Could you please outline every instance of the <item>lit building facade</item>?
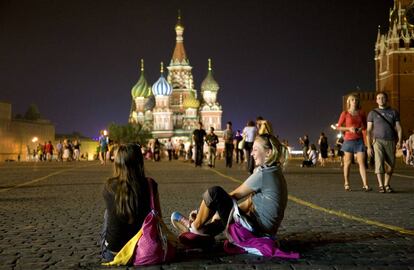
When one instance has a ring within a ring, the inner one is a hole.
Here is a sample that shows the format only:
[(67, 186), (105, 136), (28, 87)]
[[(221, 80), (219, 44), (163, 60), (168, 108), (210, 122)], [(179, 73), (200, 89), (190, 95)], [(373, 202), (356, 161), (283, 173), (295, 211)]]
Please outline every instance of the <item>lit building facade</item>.
[(179, 16), (178, 21), (175, 27), (176, 37), (176, 43), (170, 63), (167, 67), (168, 74), (165, 78), (163, 63), (161, 63), (161, 74), (159, 79), (151, 86), (146, 80), (144, 72), (144, 61), (141, 59), (141, 72), (139, 80), (133, 87), (131, 91), (132, 100), (129, 118), (129, 123), (137, 123), (143, 126), (144, 129), (150, 131), (154, 137), (162, 139), (171, 138), (180, 139), (187, 142), (190, 139), (194, 129), (198, 128), (198, 122), (202, 121), (206, 130), (213, 126), (219, 136), (222, 132), (222, 108), (217, 99), (217, 94), (220, 87), (213, 77), (211, 59), (208, 59), (208, 70), (207, 75), (201, 85), (201, 98), (198, 98), (197, 89), (195, 89), (191, 66), (184, 47), (183, 37), (184, 27)]

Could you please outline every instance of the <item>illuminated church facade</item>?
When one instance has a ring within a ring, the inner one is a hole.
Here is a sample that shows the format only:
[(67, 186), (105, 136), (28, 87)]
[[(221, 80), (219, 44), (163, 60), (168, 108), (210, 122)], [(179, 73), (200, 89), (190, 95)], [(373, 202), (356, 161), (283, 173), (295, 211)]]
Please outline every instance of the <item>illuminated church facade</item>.
[(161, 74), (158, 80), (154, 84), (150, 85), (145, 78), (144, 62), (141, 58), (141, 73), (138, 81), (133, 87), (131, 91), (132, 102), (129, 117), (129, 122), (142, 125), (143, 129), (151, 132), (154, 138), (164, 139), (169, 138), (181, 139), (187, 142), (198, 125), (198, 121), (202, 122), (206, 130), (213, 126), (216, 134), (221, 134), (222, 130), (222, 107), (217, 100), (217, 94), (220, 87), (213, 77), (212, 70), (211, 60), (208, 58), (208, 69), (207, 74), (201, 85), (201, 98), (199, 98), (194, 83), (191, 66), (184, 47), (183, 36), (184, 28), (179, 15), (178, 21), (175, 27), (176, 37), (176, 43), (170, 63), (166, 68), (168, 73), (165, 77), (165, 72), (163, 64), (161, 62)]

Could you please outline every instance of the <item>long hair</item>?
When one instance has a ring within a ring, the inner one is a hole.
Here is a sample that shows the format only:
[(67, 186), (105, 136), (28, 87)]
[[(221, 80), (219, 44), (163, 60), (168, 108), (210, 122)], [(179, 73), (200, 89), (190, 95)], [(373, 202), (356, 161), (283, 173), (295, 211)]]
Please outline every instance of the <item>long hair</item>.
[(265, 150), (272, 150), (272, 153), (270, 157), (265, 161), (265, 165), (277, 165), (282, 167), (285, 166), (288, 160), (289, 153), (287, 147), (281, 143), (280, 142), (275, 136), (271, 134), (265, 133), (266, 134), (261, 134), (256, 137), (256, 141), (260, 140)]
[[(114, 160), (114, 176), (107, 181), (106, 188), (114, 193), (115, 199), (116, 212), (118, 215), (126, 217), (131, 224), (134, 219), (134, 215), (137, 211), (139, 206), (140, 197), (148, 197), (148, 192), (146, 192), (148, 185), (144, 171), (144, 162), (140, 146), (137, 144), (128, 144), (124, 145), (120, 145), (116, 152)], [(117, 180), (116, 190), (112, 190), (112, 183)]]
[(355, 98), (356, 102), (356, 108), (357, 110), (361, 109), (360, 100), (359, 95), (356, 93), (352, 93), (348, 95), (346, 103), (347, 105), (347, 110), (349, 110), (351, 105), (351, 100), (350, 102), (351, 98)]

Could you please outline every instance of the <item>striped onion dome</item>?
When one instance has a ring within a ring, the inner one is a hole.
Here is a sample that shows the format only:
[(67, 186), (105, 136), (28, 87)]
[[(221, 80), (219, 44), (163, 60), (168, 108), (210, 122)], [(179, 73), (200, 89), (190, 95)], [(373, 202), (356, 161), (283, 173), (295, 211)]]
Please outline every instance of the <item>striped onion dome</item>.
[(141, 59), (141, 73), (140, 77), (138, 81), (133, 87), (131, 91), (131, 94), (134, 99), (138, 97), (142, 97), (146, 98), (150, 96), (152, 94), (150, 86), (147, 81), (144, 74), (144, 61), (145, 60)]
[(152, 87), (152, 91), (155, 96), (167, 96), (171, 95), (172, 91), (172, 87), (167, 81), (164, 77), (163, 72), (163, 64), (161, 61), (161, 75), (159, 79), (154, 83)]
[(212, 72), (211, 63), (211, 59), (208, 59), (208, 73), (206, 77), (203, 81), (201, 85), (201, 90), (202, 92), (207, 91), (217, 92), (219, 90), (219, 86), (218, 84), (213, 77)]
[(198, 108), (200, 106), (200, 102), (199, 100), (195, 98), (193, 93), (191, 93), (188, 97), (184, 99), (183, 104), (183, 106), (185, 109), (190, 108)]

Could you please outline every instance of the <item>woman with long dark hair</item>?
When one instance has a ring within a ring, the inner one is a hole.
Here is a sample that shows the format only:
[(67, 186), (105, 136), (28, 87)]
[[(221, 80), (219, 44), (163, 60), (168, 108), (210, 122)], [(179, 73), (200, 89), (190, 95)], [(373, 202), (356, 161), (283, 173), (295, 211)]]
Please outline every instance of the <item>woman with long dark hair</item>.
[(106, 260), (111, 261), (119, 250), (139, 231), (145, 218), (150, 211), (150, 200), (149, 183), (153, 188), (155, 200), (155, 208), (161, 217), (161, 213), (157, 188), (157, 184), (153, 179), (146, 178), (144, 170), (144, 161), (140, 146), (137, 144), (127, 144), (125, 145), (120, 145), (116, 152), (114, 160), (114, 176), (107, 180), (103, 191), (103, 195), (106, 207), (103, 230), (101, 235), (102, 245), (102, 257)]

